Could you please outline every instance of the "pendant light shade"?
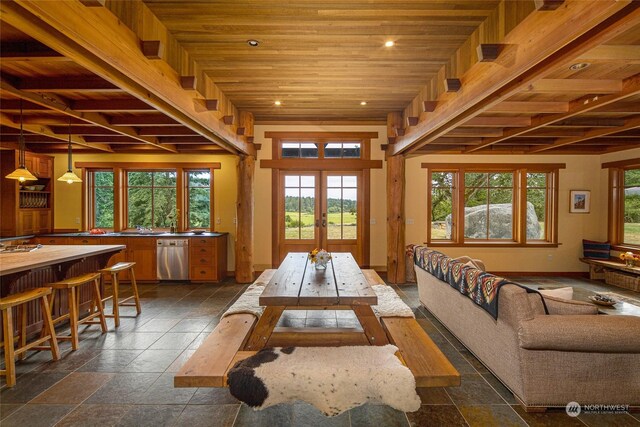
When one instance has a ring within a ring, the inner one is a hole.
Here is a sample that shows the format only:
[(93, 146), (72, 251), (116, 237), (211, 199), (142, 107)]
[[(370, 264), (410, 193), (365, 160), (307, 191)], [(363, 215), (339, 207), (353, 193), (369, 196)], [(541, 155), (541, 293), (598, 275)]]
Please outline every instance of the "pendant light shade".
[(30, 181), (34, 181), (38, 179), (35, 176), (29, 172), (25, 165), (25, 145), (23, 133), (23, 125), (22, 98), (20, 101), (20, 133), (18, 143), (19, 152), (18, 156), (19, 156), (18, 162), (19, 164), (18, 168), (9, 174), (5, 176), (5, 178), (17, 180), (21, 182)]
[(82, 180), (73, 172), (72, 167), (72, 157), (71, 134), (71, 121), (69, 118), (69, 129), (68, 152), (68, 168), (67, 172), (62, 175), (62, 176), (58, 178), (58, 181), (65, 181), (69, 184), (76, 182), (82, 182)]

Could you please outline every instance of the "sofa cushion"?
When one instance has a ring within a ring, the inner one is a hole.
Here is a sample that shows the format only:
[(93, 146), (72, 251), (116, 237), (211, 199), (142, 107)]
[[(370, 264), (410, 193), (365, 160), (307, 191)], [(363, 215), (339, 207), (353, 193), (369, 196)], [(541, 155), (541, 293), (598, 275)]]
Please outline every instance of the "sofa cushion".
[(549, 296), (565, 300), (573, 300), (573, 287), (562, 287), (564, 288), (550, 289), (538, 289), (543, 296), (544, 297)]
[(610, 259), (610, 251), (611, 245), (607, 242), (601, 242), (583, 239), (583, 254), (584, 258), (599, 259)]

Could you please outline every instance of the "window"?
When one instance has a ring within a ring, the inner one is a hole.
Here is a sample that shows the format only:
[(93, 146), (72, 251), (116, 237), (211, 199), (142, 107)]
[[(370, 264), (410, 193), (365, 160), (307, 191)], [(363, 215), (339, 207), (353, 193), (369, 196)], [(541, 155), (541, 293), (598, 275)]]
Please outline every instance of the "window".
[(285, 239), (290, 240), (311, 239), (315, 238), (314, 220), (316, 207), (315, 190), (315, 176), (299, 175), (289, 175), (285, 177)]
[(558, 170), (565, 166), (552, 164), (491, 165), (464, 164), (443, 166), (436, 164), (422, 164), (428, 171), (428, 214), (429, 222), (427, 231), (428, 243), (450, 245), (479, 244), (533, 245), (548, 244), (558, 244), (554, 226), (557, 219), (557, 190)]
[(95, 171), (90, 174), (89, 178), (91, 190), (90, 194), (92, 210), (90, 221), (90, 228), (99, 228), (114, 229), (114, 175), (113, 171)]
[(603, 168), (609, 168), (609, 229), (609, 241), (614, 245), (623, 245), (634, 250), (640, 247), (640, 159), (632, 159), (620, 162), (615, 162), (603, 164)]
[(211, 220), (211, 175), (209, 170), (204, 171), (191, 171), (187, 172), (188, 206), (188, 221), (187, 228), (209, 228)]
[(360, 147), (360, 143), (351, 142), (349, 143), (344, 143), (328, 142), (324, 147), (324, 158), (361, 158)]
[(128, 171), (127, 176), (127, 220), (128, 228), (133, 228), (140, 226), (154, 228), (169, 228), (175, 220), (176, 208), (176, 171)]
[(345, 175), (341, 176), (327, 176), (327, 239), (352, 240), (357, 239), (357, 193), (358, 189), (357, 180), (357, 176)]
[(286, 142), (282, 144), (282, 158), (318, 158), (318, 144), (310, 142), (306, 142), (300, 143), (296, 142), (294, 143)]

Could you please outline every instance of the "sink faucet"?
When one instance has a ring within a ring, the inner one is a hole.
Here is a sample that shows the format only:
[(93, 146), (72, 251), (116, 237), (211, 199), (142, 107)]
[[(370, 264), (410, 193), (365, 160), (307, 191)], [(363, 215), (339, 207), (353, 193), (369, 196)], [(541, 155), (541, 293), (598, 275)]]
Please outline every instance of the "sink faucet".
[(138, 231), (138, 232), (142, 234), (146, 232), (150, 232), (149, 233), (153, 231), (152, 228), (149, 227), (149, 228), (143, 226), (137, 225), (136, 228)]

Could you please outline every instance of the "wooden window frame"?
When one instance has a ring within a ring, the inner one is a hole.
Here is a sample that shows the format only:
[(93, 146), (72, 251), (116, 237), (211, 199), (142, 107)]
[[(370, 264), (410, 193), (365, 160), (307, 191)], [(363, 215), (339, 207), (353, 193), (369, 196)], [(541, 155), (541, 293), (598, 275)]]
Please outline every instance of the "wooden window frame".
[(109, 172), (114, 173), (114, 182), (113, 186), (114, 196), (114, 227), (106, 228), (106, 230), (114, 230), (115, 224), (115, 202), (116, 198), (115, 195), (116, 191), (115, 172), (111, 169), (91, 169), (93, 170), (88, 170), (84, 177), (83, 182), (85, 182), (87, 186), (87, 196), (86, 198), (87, 202), (85, 209), (87, 210), (86, 219), (87, 228), (90, 229), (97, 228), (95, 222), (95, 182), (95, 172)]
[[(558, 188), (559, 170), (565, 168), (566, 164), (517, 164), (495, 163), (482, 164), (452, 163), (422, 163), (422, 168), (427, 169), (427, 239), (426, 244), (436, 247), (558, 247), (558, 205), (559, 193)], [(502, 173), (509, 172), (513, 173), (513, 238), (509, 240), (503, 239), (464, 239), (464, 196), (465, 188), (464, 177), (466, 172), (487, 173)], [(455, 218), (451, 240), (431, 240), (431, 199), (433, 190), (431, 177), (433, 172), (443, 172), (454, 173), (452, 214)], [(527, 173), (547, 173), (546, 188), (545, 239), (528, 240), (526, 236), (527, 188)]]
[(609, 169), (608, 180), (608, 239), (614, 250), (625, 251), (629, 250), (633, 252), (640, 253), (640, 245), (636, 244), (625, 243), (623, 238), (624, 234), (624, 174), (627, 170), (640, 168), (640, 158), (635, 158), (622, 161), (603, 163), (601, 167)]
[(91, 215), (95, 210), (94, 206), (89, 204), (95, 203), (91, 192), (92, 171), (114, 171), (114, 232), (128, 231), (127, 202), (127, 172), (158, 171), (165, 171), (169, 170), (176, 171), (176, 232), (182, 232), (188, 230), (188, 203), (187, 172), (209, 170), (211, 175), (210, 194), (210, 226), (207, 231), (214, 231), (215, 223), (214, 201), (215, 189), (214, 171), (221, 168), (220, 162), (202, 163), (126, 162), (76, 162), (74, 167), (82, 169), (83, 182), (82, 187), (82, 195), (83, 217), (82, 228), (87, 229), (92, 223)]

